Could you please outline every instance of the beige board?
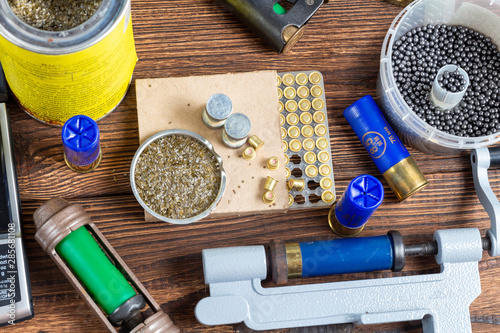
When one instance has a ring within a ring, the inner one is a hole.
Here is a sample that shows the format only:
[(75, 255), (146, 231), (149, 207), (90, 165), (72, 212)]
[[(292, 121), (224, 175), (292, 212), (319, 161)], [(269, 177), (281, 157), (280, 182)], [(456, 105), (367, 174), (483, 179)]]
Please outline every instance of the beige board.
[[(190, 130), (203, 136), (213, 145), (215, 150), (223, 159), (223, 167), (227, 174), (227, 182), (224, 195), (210, 217), (250, 214), (284, 212), (288, 209), (288, 200), (285, 177), (284, 158), (280, 128), (276, 79), (277, 75), (276, 71), (261, 71), (257, 72), (175, 78), (147, 79), (136, 80), (136, 85), (139, 137), (141, 143), (154, 134), (167, 129), (181, 129)], [(216, 93), (225, 93), (233, 102), (233, 113), (243, 113), (249, 117), (252, 127), (249, 135), (256, 135), (266, 143), (257, 153), (253, 160), (247, 161), (240, 156), (247, 144), (238, 149), (230, 149), (223, 145), (221, 137), (222, 129), (212, 130), (205, 126), (202, 120), (202, 113), (209, 97)], [(272, 205), (263, 204), (264, 184), (268, 175), (279, 181), (275, 189), (276, 199)], [(277, 156), (281, 164), (277, 170), (266, 169), (266, 160), (272, 156)], [(145, 212), (146, 221), (157, 220)]]

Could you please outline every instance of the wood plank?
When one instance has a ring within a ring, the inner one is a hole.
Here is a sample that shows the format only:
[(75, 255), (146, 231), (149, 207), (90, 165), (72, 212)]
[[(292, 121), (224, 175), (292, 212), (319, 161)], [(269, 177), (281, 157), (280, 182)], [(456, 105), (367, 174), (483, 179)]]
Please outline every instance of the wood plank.
[[(368, 94), (375, 95), (381, 46), (387, 29), (401, 9), (380, 0), (337, 0), (324, 4), (308, 23), (306, 33), (289, 55), (278, 55), (230, 13), (211, 0), (132, 0), (132, 15), (138, 58), (134, 79), (159, 78), (246, 72), (260, 70), (292, 71), (317, 69), (322, 72), (324, 79), (337, 195), (341, 195), (352, 178), (363, 173), (372, 174), (382, 181), (386, 194), (385, 200), (367, 224), (362, 236), (381, 235), (392, 229), (400, 230), (408, 244), (431, 240), (433, 232), (438, 229), (478, 227), (483, 235), (489, 225), (488, 218), (475, 193), (468, 154), (457, 156), (434, 156), (410, 149), (412, 155), (430, 183), (426, 190), (399, 204), (342, 115), (343, 110), (358, 98)], [(12, 332), (104, 332), (104, 329), (34, 239), (33, 211), (46, 200), (57, 195), (82, 204), (99, 228), (156, 300), (184, 332), (252, 332), (242, 324), (210, 327), (199, 324), (194, 317), (194, 306), (210, 293), (203, 280), (201, 249), (216, 247), (263, 244), (274, 238), (301, 241), (313, 238), (334, 238), (327, 224), (328, 209), (297, 211), (286, 214), (254, 215), (239, 217), (210, 218), (187, 226), (143, 221), (143, 211), (131, 192), (128, 174), (132, 158), (139, 145), (135, 88), (134, 83), (118, 109), (98, 122), (102, 135), (103, 160), (99, 168), (90, 174), (80, 175), (69, 170), (64, 162), (59, 128), (44, 125), (28, 116), (13, 101), (9, 102), (29, 264), (35, 310), (35, 318), (8, 328)], [(500, 300), (497, 286), (500, 273), (500, 260), (485, 254), (479, 265), (483, 292), (470, 307), (473, 332), (499, 332), (500, 318)], [(400, 273), (383, 272), (361, 273), (291, 281), (289, 285), (435, 273), (440, 270), (432, 257), (409, 259), (407, 267)], [(422, 332), (419, 321), (365, 326), (339, 325), (268, 331), (273, 332)], [(500, 170), (491, 170), (490, 180), (496, 193), (500, 190)]]

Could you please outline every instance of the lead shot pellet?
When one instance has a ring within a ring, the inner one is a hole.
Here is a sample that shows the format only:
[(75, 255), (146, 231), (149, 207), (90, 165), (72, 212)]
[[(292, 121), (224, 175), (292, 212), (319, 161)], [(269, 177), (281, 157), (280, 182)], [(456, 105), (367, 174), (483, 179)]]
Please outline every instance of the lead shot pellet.
[(366, 223), (382, 202), (384, 195), (384, 190), (382, 185), (378, 179), (369, 175), (360, 175), (352, 180), (343, 194), (336, 204), (330, 210), (328, 220), (331, 230), (342, 237), (352, 237), (358, 235), (363, 229)]
[(245, 115), (241, 113), (234, 113), (229, 116), (224, 124), (224, 129), (222, 133), (222, 140), (224, 144), (229, 148), (235, 149), (241, 147), (246, 141), (249, 133), (251, 129), (251, 123), (249, 118)]
[(221, 93), (217, 93), (210, 96), (202, 113), (202, 119), (206, 126), (210, 128), (210, 129), (214, 129), (222, 127), (231, 113), (233, 109), (232, 102), (230, 98), (226, 95)]
[(83, 115), (77, 115), (67, 120), (64, 125), (62, 131), (62, 138), (64, 149), (64, 159), (69, 168), (76, 172), (85, 173), (94, 170), (99, 164), (101, 160), (100, 134), (97, 123), (90, 117)]
[(272, 156), (267, 160), (266, 165), (269, 170), (274, 170), (278, 169), (279, 165), (279, 161), (277, 157), (276, 156)]

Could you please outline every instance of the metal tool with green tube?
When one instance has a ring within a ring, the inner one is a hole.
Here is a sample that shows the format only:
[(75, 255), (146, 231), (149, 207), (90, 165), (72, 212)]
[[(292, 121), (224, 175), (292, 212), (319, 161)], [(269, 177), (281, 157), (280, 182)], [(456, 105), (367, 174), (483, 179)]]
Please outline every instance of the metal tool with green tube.
[[(110, 332), (116, 332), (118, 327), (131, 333), (176, 333), (180, 330), (175, 326), (168, 316), (152, 298), (147, 291), (100, 232), (80, 205), (72, 204), (61, 198), (53, 198), (37, 209), (34, 214), (34, 221), (37, 229), (35, 239), (49, 255), (79, 293), (84, 300), (98, 316), (100, 320)], [(147, 305), (154, 314), (146, 318), (142, 310)]]

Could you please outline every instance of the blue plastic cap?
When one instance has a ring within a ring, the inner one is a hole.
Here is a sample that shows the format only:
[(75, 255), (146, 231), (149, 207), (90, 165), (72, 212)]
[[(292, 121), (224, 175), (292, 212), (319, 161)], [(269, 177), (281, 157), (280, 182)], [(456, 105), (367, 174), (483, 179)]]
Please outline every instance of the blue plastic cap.
[(91, 164), (99, 157), (100, 151), (100, 138), (98, 124), (91, 118), (84, 115), (77, 115), (67, 120), (64, 125), (62, 131), (62, 138), (66, 159), (72, 164), (80, 166), (85, 166)]
[(363, 226), (383, 201), (384, 191), (382, 184), (378, 179), (370, 175), (360, 175), (353, 179), (350, 183), (338, 202), (335, 207), (335, 215), (340, 224), (347, 228), (355, 229)]

